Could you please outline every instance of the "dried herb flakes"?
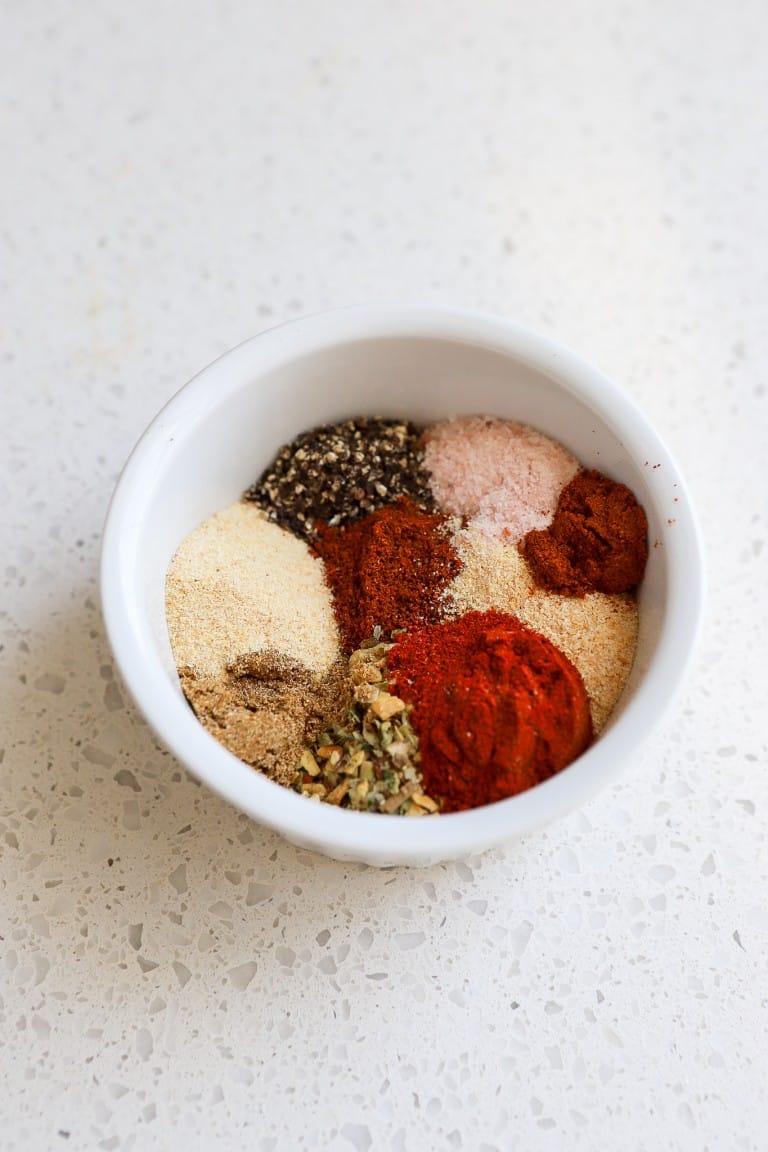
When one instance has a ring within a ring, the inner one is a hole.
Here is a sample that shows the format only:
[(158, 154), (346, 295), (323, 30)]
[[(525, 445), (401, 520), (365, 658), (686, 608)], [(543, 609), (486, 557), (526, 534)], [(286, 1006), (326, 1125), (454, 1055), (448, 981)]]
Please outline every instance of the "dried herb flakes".
[(439, 804), (423, 792), (418, 738), (410, 722), (410, 707), (387, 690), (387, 654), (393, 645), (381, 641), (381, 629), (376, 629), (374, 635), (349, 657), (349, 670), (354, 699), (346, 724), (332, 724), (323, 731), (313, 746), (302, 753), (294, 789), (311, 798), (352, 809), (410, 816), (425, 816), (439, 811)]

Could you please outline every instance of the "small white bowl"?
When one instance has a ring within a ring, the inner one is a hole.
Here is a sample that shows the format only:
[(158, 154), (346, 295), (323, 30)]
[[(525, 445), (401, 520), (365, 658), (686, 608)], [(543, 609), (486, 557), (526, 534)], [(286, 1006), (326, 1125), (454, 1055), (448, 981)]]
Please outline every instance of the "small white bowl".
[[(423, 865), (469, 855), (525, 834), (568, 812), (618, 776), (664, 711), (680, 683), (694, 646), (703, 601), (703, 570), (699, 536), (686, 487), (674, 461), (647, 420), (620, 389), (573, 353), (502, 318), (464, 311), (368, 305), (311, 316), (262, 333), (221, 357), (180, 390), (149, 426), (128, 461), (116, 489), (105, 528), (101, 573), (103, 613), (115, 658), (128, 690), (159, 739), (193, 774), (245, 812), (297, 844), (336, 858), (378, 865)], [(529, 423), (562, 442), (585, 466), (597, 468), (630, 486), (648, 514), (651, 547), (646, 577), (640, 589), (640, 639), (631, 678), (609, 723), (597, 742), (566, 770), (520, 796), (467, 812), (417, 820), (354, 812), (312, 802), (276, 784), (233, 756), (201, 727), (181, 693), (168, 638), (164, 606), (164, 581), (169, 562), (182, 539), (205, 518), (239, 498), (286, 440), (318, 424), (363, 414), (406, 416), (421, 424), (461, 414), (489, 414)]]

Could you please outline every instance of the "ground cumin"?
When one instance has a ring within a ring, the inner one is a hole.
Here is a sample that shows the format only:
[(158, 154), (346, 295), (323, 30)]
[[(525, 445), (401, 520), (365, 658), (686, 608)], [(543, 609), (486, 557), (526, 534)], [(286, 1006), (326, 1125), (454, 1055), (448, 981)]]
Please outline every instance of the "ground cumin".
[(352, 702), (351, 687), (345, 661), (338, 660), (323, 674), (312, 673), (306, 666), (274, 650), (244, 654), (229, 665), (223, 673), (204, 676), (188, 666), (179, 670), (181, 685), (187, 699), (204, 727), (241, 760), (263, 771), (278, 783), (290, 786), (296, 775), (303, 750), (328, 723), (342, 721)]

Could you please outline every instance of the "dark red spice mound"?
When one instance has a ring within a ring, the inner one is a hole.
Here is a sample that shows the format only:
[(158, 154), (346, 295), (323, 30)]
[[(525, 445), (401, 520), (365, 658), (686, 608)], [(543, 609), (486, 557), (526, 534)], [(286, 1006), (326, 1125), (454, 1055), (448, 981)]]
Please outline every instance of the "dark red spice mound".
[(629, 488), (596, 471), (581, 471), (567, 484), (561, 493), (553, 521), (547, 529), (530, 531), (521, 542), (520, 549), (526, 558), (539, 585), (553, 592), (579, 597), (593, 591), (616, 593), (628, 591), (642, 581), (648, 556), (648, 527), (645, 512)]
[(443, 801), (446, 813), (488, 804), (529, 789), (564, 768), (586, 749), (593, 735), (586, 691), (580, 673), (550, 641), (505, 613), (491, 611), (468, 613), (456, 619), (415, 630), (398, 639), (387, 660), (394, 692), (414, 706), (411, 721), (420, 738), (424, 792)]
[(442, 616), (441, 593), (462, 566), (448, 533), (444, 529), (445, 517), (422, 512), (409, 498), (402, 498), (366, 516), (361, 520), (338, 528), (318, 522), (314, 550), (324, 561), (327, 579), (334, 596), (334, 605), (344, 648), (352, 652), (380, 626), (386, 637), (394, 630), (438, 621)]

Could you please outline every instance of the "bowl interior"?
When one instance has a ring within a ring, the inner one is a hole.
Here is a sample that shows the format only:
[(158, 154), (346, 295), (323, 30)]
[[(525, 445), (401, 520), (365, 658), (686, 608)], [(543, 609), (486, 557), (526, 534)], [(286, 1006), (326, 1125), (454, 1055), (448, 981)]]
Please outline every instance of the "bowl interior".
[[(148, 430), (127, 467), (113, 503), (105, 541), (104, 595), (107, 624), (124, 679), (158, 734), (192, 770), (257, 817), (297, 841), (336, 855), (379, 863), (420, 862), (478, 849), (551, 818), (597, 787), (588, 762), (608, 742), (659, 653), (669, 606), (670, 576), (677, 555), (685, 557), (686, 543), (667, 521), (681, 516), (681, 479), (650, 428), (618, 390), (567, 353), (519, 337), (512, 348), (484, 339), (416, 332), (335, 338), (319, 335), (310, 346), (288, 327), (249, 341), (209, 367), (179, 393)], [(640, 599), (640, 634), (636, 660), (627, 688), (601, 740), (567, 771), (529, 793), (490, 808), (510, 810), (508, 820), (482, 822), (486, 809), (425, 822), (431, 826), (465, 823), (462, 833), (424, 831), (436, 844), (418, 845), (412, 821), (391, 821), (352, 812), (313, 812), (315, 834), (306, 820), (308, 801), (270, 783), (215, 744), (182, 703), (165, 621), (164, 580), (171, 557), (185, 535), (209, 515), (234, 501), (270, 461), (278, 447), (299, 432), (323, 422), (364, 414), (408, 417), (421, 424), (462, 414), (490, 414), (529, 423), (559, 440), (586, 466), (598, 468), (630, 486), (647, 510), (652, 547)], [(571, 775), (560, 796), (550, 786)], [(148, 700), (149, 681), (155, 683), (154, 700)], [(695, 552), (695, 531), (686, 544)]]

